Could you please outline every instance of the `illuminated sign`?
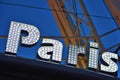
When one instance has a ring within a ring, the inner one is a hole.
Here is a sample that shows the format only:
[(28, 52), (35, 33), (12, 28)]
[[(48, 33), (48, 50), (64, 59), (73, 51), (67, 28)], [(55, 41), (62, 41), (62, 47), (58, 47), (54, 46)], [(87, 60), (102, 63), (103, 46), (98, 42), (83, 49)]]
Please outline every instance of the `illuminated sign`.
[[(74, 45), (73, 44), (69, 45), (68, 55), (68, 59), (67, 62), (69, 66), (69, 64), (74, 65), (78, 64), (77, 63), (77, 56), (80, 55), (88, 55), (88, 69), (93, 69), (97, 70), (99, 65), (100, 65), (100, 68), (101, 71), (110, 73), (114, 73), (118, 71), (118, 66), (114, 60), (112, 59), (118, 60), (118, 55), (114, 53), (108, 52), (104, 52), (102, 55), (102, 61), (104, 61), (100, 64), (99, 61), (99, 49), (98, 51), (99, 46), (98, 43), (94, 42), (90, 42), (90, 47), (88, 52), (90, 53), (85, 53), (87, 52), (85, 47), (84, 46), (80, 46)], [(38, 41), (40, 37), (40, 33), (38, 29), (35, 26), (22, 23), (18, 22), (12, 21), (10, 27), (7, 43), (6, 48), (6, 54), (9, 53), (14, 55), (18, 54), (17, 53), (19, 42), (23, 45), (28, 46), (34, 46)], [(40, 48), (38, 50), (38, 54), (37, 54), (40, 59), (49, 60), (51, 60), (57, 62), (61, 62), (62, 59), (63, 45), (60, 41), (52, 39), (44, 38), (43, 38)], [(21, 33), (24, 32), (28, 34), (29, 35), (23, 36), (21, 36)]]

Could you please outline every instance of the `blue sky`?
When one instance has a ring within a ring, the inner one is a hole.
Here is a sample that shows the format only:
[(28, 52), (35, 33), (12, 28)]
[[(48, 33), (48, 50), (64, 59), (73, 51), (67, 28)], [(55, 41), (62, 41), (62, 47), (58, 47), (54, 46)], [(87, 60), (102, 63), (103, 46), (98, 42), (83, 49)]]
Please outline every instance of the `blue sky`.
[[(11, 20), (12, 21), (16, 21), (25, 23), (34, 25), (35, 26), (40, 30), (41, 36), (61, 36), (61, 34), (57, 24), (51, 11), (49, 10), (43, 10), (38, 8), (50, 8), (47, 2), (47, 0), (28, 0), (30, 1), (24, 0), (0, 0), (0, 2), (2, 2), (13, 3), (11, 4), (0, 3), (0, 36), (7, 36), (9, 29)], [(105, 5), (104, 0), (84, 0), (85, 5), (90, 15), (94, 15), (107, 17), (112, 18), (112, 17), (108, 9)], [(92, 16), (90, 16), (96, 28), (96, 29), (100, 36), (101, 35), (114, 29), (118, 27), (117, 26), (113, 19), (103, 18)], [(33, 59), (36, 59), (36, 55), (37, 51), (40, 46), (41, 42), (42, 39), (40, 39), (36, 46), (29, 48), (24, 47), (20, 46), (19, 45), (18, 53), (17, 55), (21, 57)], [(106, 49), (118, 43), (120, 43), (120, 39), (119, 34), (120, 34), (120, 30), (118, 30), (106, 36), (101, 38), (102, 42), (103, 42), (104, 46)], [(0, 39), (0, 52), (5, 52), (6, 43), (7, 39)], [(67, 58), (67, 51), (66, 46), (64, 46), (63, 57), (63, 58)], [(77, 9), (78, 13), (83, 13), (81, 9), (80, 8), (79, 4), (77, 2)], [(83, 26), (86, 34), (89, 34), (87, 33), (89, 29), (84, 25)], [(27, 6), (32, 6), (35, 8), (25, 7)], [(64, 43), (63, 39), (58, 39), (61, 41)], [(77, 14), (79, 15), (80, 18), (81, 16), (81, 14)], [(12, 5), (14, 4), (19, 4), (17, 5)], [(113, 37), (114, 35), (114, 39)], [(26, 6), (23, 6), (24, 5)]]

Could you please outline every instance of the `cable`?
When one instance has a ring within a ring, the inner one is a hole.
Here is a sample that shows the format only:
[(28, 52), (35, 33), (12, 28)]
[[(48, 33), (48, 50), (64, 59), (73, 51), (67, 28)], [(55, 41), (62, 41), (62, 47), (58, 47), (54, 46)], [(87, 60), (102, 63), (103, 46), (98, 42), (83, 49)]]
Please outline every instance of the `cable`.
[(76, 17), (78, 12), (77, 11), (77, 5), (75, 0), (74, 1), (75, 9)]
[[(85, 37), (73, 36), (40, 36), (40, 38), (59, 38), (57, 39), (66, 38), (70, 38), (83, 39), (87, 39), (89, 37)], [(4, 36), (6, 35), (2, 36), (0, 34), (0, 38), (8, 38), (8, 36)], [(92, 35), (91, 37), (93, 37)]]
[(58, 10), (46, 8), (36, 7), (32, 6), (28, 6), (19, 4), (15, 4), (6, 2), (1, 2), (0, 0), (0, 3), (5, 4), (7, 4), (12, 5), (25, 7), (38, 9), (45, 10), (53, 11), (66, 12), (74, 14), (83, 15), (94, 17), (100, 18), (111, 19), (120, 20), (120, 19), (116, 18), (108, 17), (95, 15), (91, 15), (87, 14), (79, 13), (68, 11)]

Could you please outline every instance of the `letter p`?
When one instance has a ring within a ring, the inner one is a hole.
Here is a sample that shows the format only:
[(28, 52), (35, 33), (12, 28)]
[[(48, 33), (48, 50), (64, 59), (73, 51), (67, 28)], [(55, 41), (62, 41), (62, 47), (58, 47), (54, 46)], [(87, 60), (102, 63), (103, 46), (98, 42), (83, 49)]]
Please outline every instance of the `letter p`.
[(40, 32), (39, 31), (35, 26), (22, 23), (12, 21), (10, 27), (8, 38), (7, 42), (6, 51), (7, 52), (14, 54), (18, 53), (17, 52), (20, 39), (21, 32), (24, 31), (28, 33), (28, 35), (26, 36), (22, 36), (21, 39), (21, 44), (28, 45), (28, 46), (33, 45), (38, 42), (40, 36)]

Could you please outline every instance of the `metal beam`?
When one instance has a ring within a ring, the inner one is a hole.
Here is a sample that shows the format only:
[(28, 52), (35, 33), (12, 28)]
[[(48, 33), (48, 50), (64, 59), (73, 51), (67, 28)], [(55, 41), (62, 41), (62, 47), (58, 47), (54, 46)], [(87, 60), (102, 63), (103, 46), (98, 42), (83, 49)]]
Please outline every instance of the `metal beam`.
[(118, 47), (115, 51), (115, 53), (118, 53), (120, 50), (120, 43)]
[(107, 5), (107, 6), (113, 17), (119, 28), (120, 30), (120, 5), (119, 7), (120, 3), (120, 0), (104, 0), (106, 5)]
[(120, 46), (120, 43), (119, 43), (115, 45), (114, 45), (107, 49), (105, 50), (108, 51), (118, 46)]
[[(61, 0), (51, 0), (53, 1), (48, 0), (48, 2), (50, 6), (51, 9), (56, 10), (61, 10), (61, 12), (53, 11), (52, 11), (55, 18), (58, 24), (58, 26), (62, 34), (62, 36), (68, 36), (66, 37), (74, 36), (75, 38), (67, 38), (68, 39), (64, 38), (66, 45), (72, 44), (76, 44), (79, 45), (83, 38), (81, 38), (80, 34), (79, 29), (75, 29), (78, 27), (76, 26), (75, 25), (72, 19), (71, 18), (70, 14), (66, 11), (66, 8)], [(82, 65), (82, 63), (80, 62), (78, 63)], [(85, 64), (85, 66), (83, 65), (85, 68), (86, 66)], [(80, 38), (77, 38), (75, 37), (79, 37)], [(83, 68), (81, 65), (80, 67)]]
[(88, 21), (88, 23), (94, 35), (96, 40), (99, 44), (100, 48), (100, 49), (103, 53), (105, 50), (103, 45), (98, 34), (96, 29), (91, 19), (88, 15), (89, 14), (84, 4), (83, 0), (79, 0), (80, 5), (84, 13), (85, 15), (86, 13), (86, 17)]
[(117, 29), (114, 29), (110, 31), (99, 36), (100, 37), (107, 36), (105, 35), (111, 34), (111, 33), (116, 31), (120, 29), (119, 28), (115, 28)]
[[(49, 0), (48, 1), (48, 2), (50, 6), (51, 9), (57, 10), (61, 10), (61, 12), (53, 11), (52, 11), (55, 18), (57, 22), (59, 28), (62, 34), (62, 36), (68, 36), (66, 37), (72, 36), (73, 36), (73, 35), (75, 28), (73, 22), (71, 21), (69, 16), (67, 12), (65, 12), (65, 11), (64, 8), (65, 10), (63, 3), (61, 7), (61, 3), (60, 0), (51, 0), (53, 1)], [(72, 38), (73, 39), (64, 39), (66, 44), (67, 45), (72, 44), (76, 44), (76, 39)]]

